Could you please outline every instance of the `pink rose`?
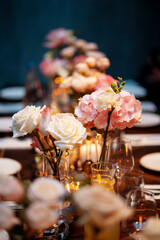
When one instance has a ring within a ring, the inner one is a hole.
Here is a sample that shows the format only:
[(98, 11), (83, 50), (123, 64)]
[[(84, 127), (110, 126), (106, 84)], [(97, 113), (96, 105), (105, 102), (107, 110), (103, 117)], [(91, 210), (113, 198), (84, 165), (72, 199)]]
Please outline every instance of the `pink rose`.
[(73, 33), (72, 32), (71, 30), (68, 30), (64, 28), (58, 28), (54, 30), (52, 30), (46, 35), (45, 40), (47, 40), (47, 42), (43, 44), (45, 48), (53, 49), (58, 47), (66, 43), (69, 39), (70, 38), (71, 38)]
[(112, 83), (115, 83), (116, 85), (117, 82), (113, 77), (104, 73), (100, 73), (97, 78), (97, 82), (95, 86), (95, 90), (96, 90), (102, 87), (106, 87), (106, 88), (110, 87)]
[(10, 176), (8, 176), (4, 178), (0, 178), (0, 200), (3, 201), (13, 201), (17, 202), (23, 199), (24, 195), (24, 189), (22, 185), (18, 180), (16, 177)]
[(51, 120), (52, 112), (53, 112), (51, 108), (48, 107), (46, 108), (41, 112), (41, 116), (39, 125), (39, 129), (40, 133), (44, 136), (48, 135), (48, 131), (47, 133), (46, 128), (47, 128), (49, 123)]

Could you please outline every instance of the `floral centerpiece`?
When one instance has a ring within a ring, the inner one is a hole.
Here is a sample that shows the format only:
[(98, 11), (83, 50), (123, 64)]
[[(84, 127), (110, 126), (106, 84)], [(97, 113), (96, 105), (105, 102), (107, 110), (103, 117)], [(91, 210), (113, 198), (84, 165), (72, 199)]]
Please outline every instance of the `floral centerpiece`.
[(68, 113), (68, 108), (62, 106), (65, 105), (74, 105), (73, 109), (77, 103), (78, 98), (83, 96), (84, 94), (89, 93), (96, 90), (100, 87), (106, 86), (110, 87), (111, 83), (116, 83), (115, 79), (105, 73), (105, 70), (110, 67), (110, 62), (104, 53), (98, 51), (98, 45), (93, 42), (88, 42), (82, 39), (79, 39), (75, 36), (73, 31), (62, 28), (58, 28), (49, 32), (45, 38), (46, 42), (42, 45), (50, 50), (44, 55), (44, 58), (40, 64), (39, 68), (41, 73), (47, 78), (51, 80), (53, 86), (49, 88), (53, 90), (52, 95), (52, 99), (54, 98), (62, 112), (66, 112), (66, 108)]
[(67, 113), (60, 113), (53, 115), (51, 114), (53, 113), (51, 108), (45, 106), (41, 107), (30, 106), (26, 106), (24, 109), (13, 115), (12, 119), (12, 123), (13, 137), (18, 137), (27, 135), (29, 132), (33, 137), (33, 141), (32, 146), (40, 149), (46, 156), (46, 158), (52, 170), (53, 175), (59, 178), (59, 168), (63, 153), (69, 150), (73, 150), (77, 145), (81, 144), (86, 137), (86, 129), (79, 120), (76, 119), (73, 114)]
[(92, 130), (93, 129), (102, 134), (103, 138), (103, 145), (101, 154), (100, 161), (104, 161), (106, 152), (106, 142), (108, 131), (113, 130), (117, 128), (121, 130), (125, 129), (127, 127), (131, 128), (137, 123), (141, 122), (142, 116), (142, 109), (139, 100), (136, 100), (134, 95), (129, 93), (128, 91), (122, 90), (125, 83), (120, 77), (118, 84), (112, 83), (110, 88), (100, 88), (96, 91), (88, 95), (84, 95), (79, 101), (79, 103), (75, 110), (75, 114), (78, 118), (84, 125)]

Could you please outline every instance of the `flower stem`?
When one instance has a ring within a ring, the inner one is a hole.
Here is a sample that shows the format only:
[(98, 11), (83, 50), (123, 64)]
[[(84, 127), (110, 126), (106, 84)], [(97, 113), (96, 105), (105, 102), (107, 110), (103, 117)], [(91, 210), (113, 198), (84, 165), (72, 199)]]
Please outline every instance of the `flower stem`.
[(106, 143), (106, 141), (108, 133), (109, 126), (111, 117), (111, 115), (114, 109), (112, 109), (112, 110), (108, 112), (108, 120), (107, 125), (104, 136), (102, 149), (101, 154), (99, 160), (99, 162), (104, 162), (105, 160), (105, 156), (107, 148)]

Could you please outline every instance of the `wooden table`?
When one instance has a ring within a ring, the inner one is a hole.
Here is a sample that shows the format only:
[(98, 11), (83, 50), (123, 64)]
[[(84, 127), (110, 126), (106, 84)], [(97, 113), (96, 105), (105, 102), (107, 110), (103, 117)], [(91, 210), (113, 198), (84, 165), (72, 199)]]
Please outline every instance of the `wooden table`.
[[(21, 173), (22, 179), (29, 179), (33, 180), (36, 176), (36, 165), (34, 159), (35, 154), (33, 149), (29, 150), (6, 150), (4, 154), (4, 157), (12, 158), (19, 161), (22, 165), (23, 167)], [(135, 167), (144, 171), (144, 179), (146, 184), (160, 184), (160, 174), (155, 172), (150, 171), (141, 167), (139, 163), (139, 159), (144, 155), (150, 153), (156, 152), (160, 152), (160, 146), (146, 146), (148, 147), (142, 146), (144, 147), (133, 147), (133, 152), (135, 160)], [(75, 240), (73, 239), (82, 240), (83, 238), (83, 228), (78, 228), (76, 227), (72, 224), (71, 226), (70, 235), (67, 240)], [(129, 133), (160, 133), (160, 126), (159, 126), (155, 128), (142, 129), (136, 128), (128, 129), (124, 132)], [(160, 216), (160, 200), (157, 200), (157, 209)]]

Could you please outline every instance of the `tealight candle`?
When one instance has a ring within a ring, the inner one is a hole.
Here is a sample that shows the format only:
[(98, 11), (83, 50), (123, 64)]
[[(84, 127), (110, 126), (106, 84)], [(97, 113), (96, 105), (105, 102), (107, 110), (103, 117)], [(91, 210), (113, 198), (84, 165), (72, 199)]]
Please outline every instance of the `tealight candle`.
[[(93, 161), (91, 162), (97, 162), (100, 156), (101, 150), (101, 145), (97, 144), (97, 145), (93, 143), (89, 143), (89, 158)], [(86, 161), (87, 160), (87, 156), (88, 146), (87, 144), (85, 144), (81, 146), (80, 149), (80, 158), (82, 163)]]

